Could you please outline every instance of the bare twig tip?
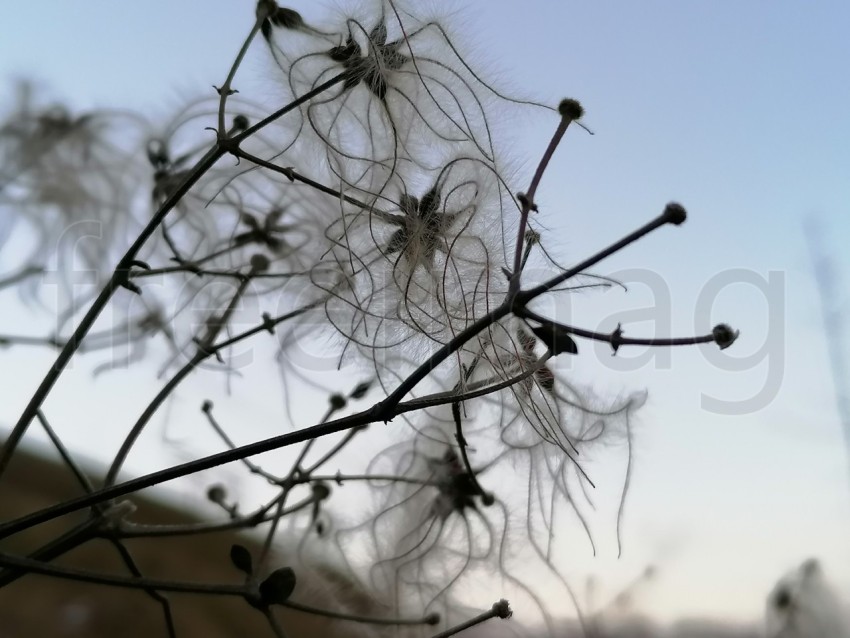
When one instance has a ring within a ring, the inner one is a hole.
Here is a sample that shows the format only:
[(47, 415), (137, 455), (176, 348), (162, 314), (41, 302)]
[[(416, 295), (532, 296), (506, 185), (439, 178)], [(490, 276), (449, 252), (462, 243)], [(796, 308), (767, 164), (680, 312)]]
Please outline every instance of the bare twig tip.
[(676, 202), (669, 202), (665, 208), (664, 212), (667, 222), (675, 225), (679, 225), (685, 222), (687, 218), (687, 213), (684, 207), (680, 204)]
[(728, 324), (719, 324), (714, 327), (712, 332), (715, 342), (719, 347), (721, 349), (725, 349), (732, 345), (737, 339), (740, 333), (740, 331), (732, 329)]
[(510, 607), (509, 603), (506, 599), (502, 599), (493, 604), (492, 610), (494, 614), (498, 617), (502, 619), (506, 619), (511, 617), (513, 612)]

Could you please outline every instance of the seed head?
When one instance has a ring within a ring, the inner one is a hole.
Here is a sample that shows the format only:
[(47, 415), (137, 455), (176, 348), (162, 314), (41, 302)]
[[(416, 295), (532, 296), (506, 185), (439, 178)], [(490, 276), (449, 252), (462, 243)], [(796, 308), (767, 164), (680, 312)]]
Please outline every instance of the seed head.
[(584, 110), (579, 101), (569, 98), (561, 100), (558, 106), (558, 111), (562, 117), (571, 120), (578, 120), (583, 116)]

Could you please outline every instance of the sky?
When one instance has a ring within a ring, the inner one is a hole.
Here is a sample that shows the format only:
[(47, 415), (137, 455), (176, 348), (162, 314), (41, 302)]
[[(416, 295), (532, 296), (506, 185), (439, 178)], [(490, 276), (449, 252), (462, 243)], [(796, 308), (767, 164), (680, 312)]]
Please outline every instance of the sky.
[[(590, 348), (568, 373), (599, 391), (617, 395), (647, 388), (650, 398), (639, 419), (632, 491), (627, 506), (622, 559), (608, 541), (594, 559), (583, 546), (574, 550), (575, 577), (592, 574), (613, 592), (651, 563), (659, 573), (640, 600), (641, 610), (663, 620), (695, 615), (760, 619), (766, 594), (780, 574), (815, 555), (847, 596), (850, 590), (850, 472), (829, 369), (829, 351), (802, 223), (809, 216), (820, 221), (825, 249), (843, 283), (835, 302), (849, 314), (850, 253), (841, 251), (850, 233), (850, 88), (844, 68), (850, 56), (850, 3), (751, 0), (745, 3), (659, 1), (611, 2), (477, 0), (427, 6), (456, 13), (456, 28), (475, 63), (507, 87), (552, 103), (566, 96), (581, 100), (592, 136), (571, 128), (548, 170), (538, 197), (541, 220), (561, 242), (565, 260), (582, 258), (654, 217), (669, 200), (680, 201), (690, 212), (686, 225), (664, 229), (606, 261), (597, 271), (630, 283), (629, 290), (581, 297), (558, 309), (558, 318), (592, 329), (611, 330), (620, 320), (634, 337), (656, 330), (678, 336), (701, 333), (722, 320), (741, 330), (740, 341), (723, 354), (709, 347), (650, 353), (636, 349), (614, 359), (602, 348)], [(253, 19), (253, 2), (230, 0), (130, 3), (45, 1), (7, 4), (0, 13), (6, 29), (0, 44), (0, 78), (10, 90), (15, 77), (38, 79), (47, 94), (78, 108), (130, 106), (155, 117), (222, 80)], [(50, 352), (1, 352), (21, 372), (4, 384), (0, 424), (12, 423), (51, 360)], [(85, 427), (69, 433), (71, 444), (94, 459), (120, 441), (121, 430), (88, 410)], [(551, 127), (516, 124), (513, 158), (528, 175), (552, 133)], [(273, 69), (250, 57), (241, 86), (275, 95)], [(72, 374), (57, 390), (56, 405), (71, 405), (90, 377)], [(302, 1), (290, 5), (309, 16), (325, 9), (325, 3)], [(105, 395), (120, 397), (125, 377), (106, 382)]]

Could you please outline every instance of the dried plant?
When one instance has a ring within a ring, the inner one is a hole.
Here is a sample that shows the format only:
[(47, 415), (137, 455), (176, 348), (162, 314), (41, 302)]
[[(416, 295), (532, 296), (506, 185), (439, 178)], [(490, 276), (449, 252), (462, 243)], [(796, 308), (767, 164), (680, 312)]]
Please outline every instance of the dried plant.
[[(552, 591), (576, 601), (556, 556), (554, 530), (571, 514), (592, 541), (592, 462), (609, 462), (608, 449), (624, 450), (623, 482), (611, 490), (619, 501), (618, 536), (631, 472), (632, 421), (644, 398), (640, 392), (616, 401), (594, 395), (553, 365), (557, 357), (579, 356), (582, 340), (605, 341), (616, 351), (633, 344), (663, 347), (711, 342), (726, 349), (738, 334), (723, 323), (707, 335), (680, 339), (627, 337), (621, 328), (605, 335), (558, 322), (541, 311), (538, 299), (611, 284), (588, 269), (663, 226), (683, 224), (687, 214), (678, 203), (599, 253), (565, 267), (554, 260), (555, 242), (537, 221), (536, 193), (551, 158), (571, 125), (581, 126), (582, 106), (572, 98), (550, 107), (501, 91), (473, 68), (442, 19), (419, 16), (396, 0), (382, 0), (316, 25), (270, 0), (258, 1), (255, 22), (216, 96), (189, 104), (163, 125), (123, 112), (71, 114), (57, 106), (38, 107), (27, 86), (0, 126), (2, 239), (29, 238), (18, 270), (0, 283), (42, 303), (41, 276), (52, 270), (68, 280), (54, 335), (0, 335), (2, 345), (56, 347), (60, 353), (1, 449), (0, 479), (31, 424), (39, 422), (79, 481), (79, 496), (0, 524), (0, 539), (12, 538), (67, 514), (88, 511), (70, 529), (27, 557), (0, 551), (3, 585), (31, 573), (142, 590), (159, 603), (165, 635), (175, 636), (169, 594), (177, 592), (240, 597), (266, 617), (272, 635), (292, 635), (277, 613), (280, 606), (339, 619), (366, 635), (452, 635), (486, 620), (511, 615), (505, 597), (527, 618), (552, 626)], [(266, 344), (274, 336), (292, 430), (274, 437), (237, 443), (251, 434), (247, 425), (220, 418), (210, 399), (196, 416), (227, 450), (123, 481), (118, 478), (140, 435), (191, 375), (240, 372), (239, 347), (249, 340)], [(162, 386), (130, 426), (99, 487), (87, 483), (45, 414), (44, 403), (72, 358), (104, 349), (114, 356), (94, 369), (99, 374), (156, 356)], [(228, 559), (244, 578), (232, 584), (213, 584), (140, 573), (127, 541), (209, 533), (224, 529), (252, 531), (264, 539), (258, 554), (236, 544)], [(222, 510), (219, 518), (200, 525), (155, 525), (135, 521), (128, 496), (139, 490), (236, 461), (269, 498), (249, 505), (245, 490), (211, 484), (206, 496)], [(330, 386), (328, 407), (320, 421), (308, 427), (291, 398), (295, 386), (325, 387), (326, 379), (298, 367), (293, 352), (310, 342), (363, 379), (342, 393)], [(552, 123), (554, 133), (524, 191), (503, 155), (501, 122), (507, 112)], [(234, 92), (236, 76), (249, 47), (265, 48), (287, 103), (272, 112)], [(72, 570), (53, 561), (94, 538), (112, 542), (128, 569), (127, 576)], [(299, 585), (320, 574), (334, 591), (321, 609), (300, 603)], [(471, 591), (485, 583), (497, 605), (480, 615), (470, 607)], [(291, 446), (288, 471), (273, 470), (256, 456)], [(89, 227), (96, 223), (98, 240), (79, 253), (73, 249)], [(83, 267), (99, 275), (81, 283), (73, 280)], [(151, 338), (160, 338), (166, 349), (145, 348)], [(374, 446), (381, 448), (370, 461), (357, 463)]]

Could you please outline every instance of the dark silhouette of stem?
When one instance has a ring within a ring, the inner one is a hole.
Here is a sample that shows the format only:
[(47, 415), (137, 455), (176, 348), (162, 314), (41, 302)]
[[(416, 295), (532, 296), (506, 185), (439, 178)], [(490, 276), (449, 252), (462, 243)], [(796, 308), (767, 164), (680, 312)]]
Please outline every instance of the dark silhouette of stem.
[(173, 208), (191, 188), (224, 154), (224, 150), (217, 145), (206, 153), (186, 175), (183, 180), (166, 199), (121, 259), (108, 282), (96, 298), (68, 341), (63, 347), (56, 360), (48, 371), (6, 440), (0, 453), (0, 478), (3, 475), (18, 445), (36, 414), (58, 379), (116, 290), (128, 283), (128, 274), (138, 253)]

